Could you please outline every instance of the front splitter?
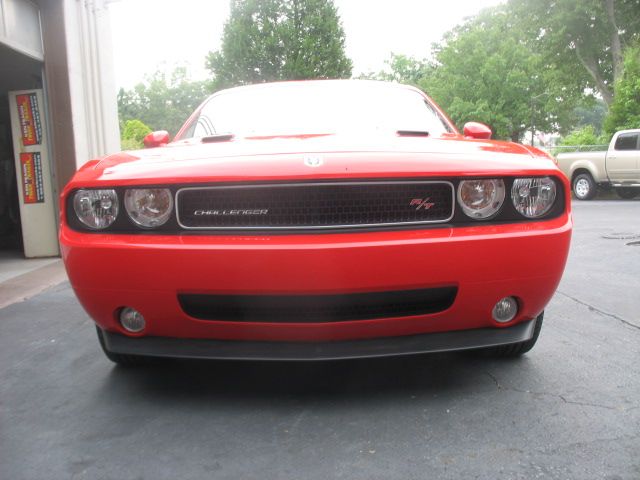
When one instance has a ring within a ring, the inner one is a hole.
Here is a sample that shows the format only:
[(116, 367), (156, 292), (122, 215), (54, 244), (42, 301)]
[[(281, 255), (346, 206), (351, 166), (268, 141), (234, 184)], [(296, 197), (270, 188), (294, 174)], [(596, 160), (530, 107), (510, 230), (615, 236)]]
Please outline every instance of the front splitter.
[(536, 320), (530, 320), (510, 327), (502, 328), (488, 328), (370, 339), (328, 342), (298, 342), (252, 341), (171, 338), (161, 337), (129, 337), (116, 333), (100, 330), (106, 350), (113, 353), (157, 357), (189, 358), (194, 359), (296, 361), (334, 360), (393, 356), (468, 350), (517, 343), (531, 339), (534, 333)]

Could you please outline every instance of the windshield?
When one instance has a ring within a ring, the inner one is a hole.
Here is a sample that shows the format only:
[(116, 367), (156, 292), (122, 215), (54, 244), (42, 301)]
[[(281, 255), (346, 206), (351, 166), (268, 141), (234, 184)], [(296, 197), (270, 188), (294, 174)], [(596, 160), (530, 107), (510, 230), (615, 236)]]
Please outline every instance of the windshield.
[(363, 82), (328, 83), (286, 83), (227, 91), (212, 97), (206, 102), (199, 115), (188, 127), (181, 139), (229, 133), (241, 136), (261, 136), (334, 133), (349, 131), (385, 131), (394, 132), (401, 130), (427, 132), (431, 135), (437, 136), (451, 130), (435, 109), (422, 95), (410, 89), (385, 85), (367, 84)]

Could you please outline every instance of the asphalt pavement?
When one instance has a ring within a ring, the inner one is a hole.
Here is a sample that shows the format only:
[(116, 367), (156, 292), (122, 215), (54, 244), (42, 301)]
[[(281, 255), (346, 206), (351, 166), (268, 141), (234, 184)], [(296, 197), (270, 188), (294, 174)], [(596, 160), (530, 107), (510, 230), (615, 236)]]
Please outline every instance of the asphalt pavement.
[(497, 360), (462, 354), (441, 354), (385, 359), (314, 363), (251, 363), (174, 361), (134, 370), (115, 367), (100, 352), (93, 325), (65, 282), (28, 300), (0, 309), (0, 480), (39, 479), (391, 479), (640, 479), (640, 199), (629, 201), (574, 202), (575, 227), (570, 258), (560, 289), (546, 310), (544, 327), (536, 348), (518, 360)]

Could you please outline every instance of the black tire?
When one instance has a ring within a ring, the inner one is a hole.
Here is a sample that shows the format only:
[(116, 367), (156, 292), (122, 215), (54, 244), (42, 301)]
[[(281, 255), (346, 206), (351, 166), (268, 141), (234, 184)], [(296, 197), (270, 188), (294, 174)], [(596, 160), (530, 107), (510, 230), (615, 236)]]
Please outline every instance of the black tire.
[(573, 178), (572, 183), (572, 190), (575, 197), (579, 200), (591, 200), (596, 196), (597, 192), (597, 186), (592, 176), (588, 173), (581, 173)]
[(119, 366), (126, 367), (133, 367), (150, 364), (152, 358), (143, 356), (114, 353), (106, 349), (102, 330), (98, 327), (96, 327), (98, 337), (100, 345), (106, 357), (111, 361)]
[(519, 357), (532, 349), (536, 343), (542, 327), (544, 312), (542, 312), (536, 319), (536, 323), (533, 335), (531, 339), (527, 341), (511, 344), (492, 347), (483, 350), (484, 353), (491, 357), (510, 358)]
[(639, 195), (640, 195), (640, 188), (626, 187), (622, 187), (618, 188), (614, 188), (618, 196), (623, 199), (632, 199)]

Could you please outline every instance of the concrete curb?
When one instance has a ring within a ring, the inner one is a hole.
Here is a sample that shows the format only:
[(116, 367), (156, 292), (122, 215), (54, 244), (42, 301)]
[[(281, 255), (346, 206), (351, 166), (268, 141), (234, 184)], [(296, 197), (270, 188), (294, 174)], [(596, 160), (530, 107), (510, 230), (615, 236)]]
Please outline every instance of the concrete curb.
[(12, 304), (26, 300), (31, 297), (63, 282), (68, 279), (64, 266), (61, 260), (58, 261), (0, 283), (0, 309)]

